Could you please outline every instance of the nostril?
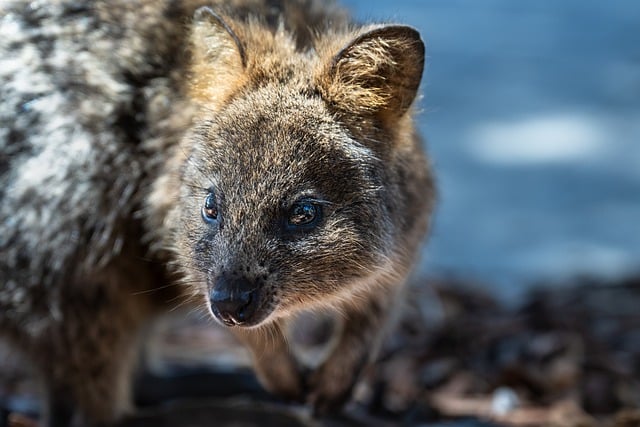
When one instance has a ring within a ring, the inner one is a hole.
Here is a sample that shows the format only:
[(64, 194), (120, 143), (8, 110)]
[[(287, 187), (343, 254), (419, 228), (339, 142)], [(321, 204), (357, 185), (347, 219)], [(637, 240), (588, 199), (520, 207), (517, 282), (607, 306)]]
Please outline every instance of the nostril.
[(252, 301), (252, 293), (247, 293), (247, 295), (243, 295), (242, 299), (245, 304), (239, 307), (234, 320), (239, 324), (244, 323), (247, 319), (247, 314), (251, 314), (248, 309), (251, 305)]

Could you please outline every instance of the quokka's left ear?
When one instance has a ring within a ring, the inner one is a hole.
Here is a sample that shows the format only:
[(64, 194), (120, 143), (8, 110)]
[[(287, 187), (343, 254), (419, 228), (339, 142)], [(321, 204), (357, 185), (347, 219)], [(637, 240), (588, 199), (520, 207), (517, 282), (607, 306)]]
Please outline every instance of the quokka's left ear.
[(191, 69), (192, 73), (191, 84), (191, 95), (197, 101), (212, 108), (223, 103), (231, 92), (241, 84), (245, 75), (246, 55), (243, 43), (228, 22), (210, 8), (204, 6), (197, 9), (194, 14), (190, 35)]
[(425, 56), (425, 47), (418, 31), (408, 26), (390, 25), (372, 29), (356, 37), (336, 54), (321, 78), (320, 85), (324, 94), (335, 106), (348, 112), (374, 113), (380, 115), (384, 119), (397, 119), (404, 115), (412, 104), (416, 96), (423, 72)]

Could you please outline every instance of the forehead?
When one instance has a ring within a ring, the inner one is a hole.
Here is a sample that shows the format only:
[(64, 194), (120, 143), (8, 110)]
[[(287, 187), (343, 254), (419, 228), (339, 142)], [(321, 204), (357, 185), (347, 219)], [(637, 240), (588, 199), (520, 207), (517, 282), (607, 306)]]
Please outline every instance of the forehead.
[(324, 190), (315, 187), (350, 180), (357, 182), (367, 178), (367, 164), (374, 162), (375, 158), (369, 150), (351, 138), (346, 129), (333, 119), (321, 99), (265, 88), (233, 102), (224, 110), (215, 115), (204, 130), (201, 149), (203, 166), (211, 173), (213, 179), (226, 187), (240, 187), (245, 191), (250, 188), (263, 187), (289, 191), (304, 190)]

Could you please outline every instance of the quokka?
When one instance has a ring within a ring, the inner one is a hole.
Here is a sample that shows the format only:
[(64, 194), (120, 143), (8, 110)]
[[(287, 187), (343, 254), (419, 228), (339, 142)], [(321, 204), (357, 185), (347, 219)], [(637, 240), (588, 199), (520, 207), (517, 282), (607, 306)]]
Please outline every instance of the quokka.
[[(143, 326), (188, 296), (241, 339), (253, 353), (257, 375), (267, 389), (286, 398), (308, 401), (320, 413), (338, 409), (345, 401), (373, 351), (426, 232), (434, 198), (434, 183), (411, 113), (424, 66), (424, 45), (417, 30), (403, 25), (357, 25), (336, 5), (314, 0), (259, 0), (195, 1), (191, 0), (35, 1), (8, 0), (0, 4), (0, 335), (30, 360), (41, 375), (46, 397), (46, 421), (50, 426), (110, 424), (130, 410), (130, 379)], [(306, 310), (333, 310), (344, 323), (334, 349), (314, 372), (304, 378), (286, 343), (285, 326), (293, 314)]]

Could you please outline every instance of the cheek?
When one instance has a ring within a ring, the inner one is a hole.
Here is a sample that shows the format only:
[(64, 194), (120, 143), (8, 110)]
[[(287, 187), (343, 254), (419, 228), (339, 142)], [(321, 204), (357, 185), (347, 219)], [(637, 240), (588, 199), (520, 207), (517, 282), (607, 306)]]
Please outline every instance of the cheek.
[(379, 257), (376, 248), (370, 247), (352, 227), (333, 227), (327, 228), (313, 236), (290, 244), (287, 253), (282, 255), (284, 270), (283, 281), (298, 286), (308, 283), (315, 285), (325, 283), (343, 282), (361, 277), (373, 269)]
[(317, 246), (322, 249), (326, 255), (333, 258), (335, 256), (347, 264), (350, 260), (361, 262), (369, 257), (372, 253), (376, 251), (376, 242), (373, 223), (369, 221), (364, 223), (360, 223), (356, 220), (342, 218), (327, 224), (327, 226), (318, 237)]

